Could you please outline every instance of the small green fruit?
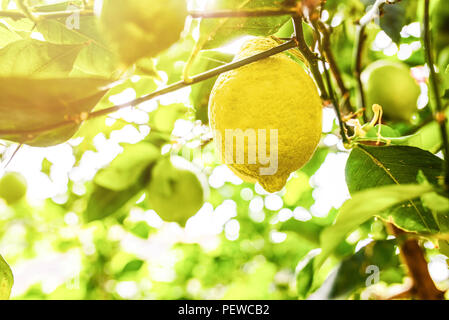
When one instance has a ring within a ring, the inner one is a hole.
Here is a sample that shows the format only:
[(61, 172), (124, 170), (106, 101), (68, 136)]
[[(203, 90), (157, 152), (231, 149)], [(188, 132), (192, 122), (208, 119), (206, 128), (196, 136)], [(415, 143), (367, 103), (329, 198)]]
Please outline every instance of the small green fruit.
[(143, 57), (153, 57), (168, 48), (178, 40), (182, 31), (183, 31), (187, 14), (186, 0), (104, 0), (100, 20), (104, 32), (119, 55), (121, 62), (128, 66), (133, 64)]
[(7, 172), (0, 180), (0, 198), (2, 198), (10, 205), (14, 204), (20, 200), (25, 196), (27, 189), (27, 184), (25, 179), (20, 173), (12, 172)]
[(198, 176), (192, 169), (188, 168), (189, 163), (185, 159), (173, 158), (174, 161), (167, 159), (160, 160), (153, 169), (151, 181), (148, 186), (147, 190), (148, 200), (150, 205), (164, 221), (171, 222), (176, 222), (184, 227), (188, 219), (197, 213), (204, 203), (204, 191), (203, 186)]
[(415, 79), (413, 78), (409, 67), (403, 63), (384, 60), (379, 60), (368, 66), (362, 74), (362, 80), (364, 84), (366, 95), (366, 107), (369, 113), (373, 104), (379, 104), (382, 108), (387, 119), (394, 121), (401, 121), (408, 122), (417, 110), (417, 101), (421, 93), (420, 88)]

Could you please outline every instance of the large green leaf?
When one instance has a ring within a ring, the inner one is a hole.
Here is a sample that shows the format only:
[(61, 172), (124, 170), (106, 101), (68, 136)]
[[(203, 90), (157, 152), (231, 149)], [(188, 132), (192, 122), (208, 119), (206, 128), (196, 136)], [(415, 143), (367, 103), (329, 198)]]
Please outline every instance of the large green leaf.
[[(362, 190), (388, 185), (396, 184), (396, 185), (417, 183), (418, 174), (421, 170), (430, 183), (437, 184), (442, 171), (442, 160), (429, 152), (416, 148), (406, 146), (374, 147), (360, 145), (354, 148), (348, 160), (346, 167), (346, 177), (348, 188), (351, 194), (355, 193)], [(380, 215), (385, 219), (390, 220), (399, 227), (408, 231), (429, 233), (439, 231), (438, 225), (430, 211), (424, 208), (420, 200), (415, 200), (389, 209)]]
[(22, 39), (21, 36), (12, 30), (6, 25), (5, 25), (0, 22), (0, 48), (1, 48), (11, 43)]
[(112, 215), (128, 205), (132, 205), (133, 204), (132, 200), (138, 200), (142, 194), (145, 187), (148, 184), (151, 177), (151, 171), (153, 167), (153, 163), (150, 163), (140, 175), (136, 181), (126, 189), (118, 191), (116, 191), (94, 184), (94, 189), (91, 195), (90, 195), (86, 209), (84, 213), (84, 218), (86, 222), (92, 222), (90, 221), (100, 220)]
[[(396, 252), (397, 248), (394, 240), (383, 240), (373, 242), (369, 244), (350, 257), (344, 259), (338, 268), (335, 275), (332, 275), (332, 284), (330, 285), (329, 296), (325, 298), (334, 299), (345, 299), (357, 290), (361, 289), (373, 284), (378, 280), (388, 283), (402, 283), (404, 273), (400, 266), (400, 261)], [(372, 273), (380, 272), (376, 275)], [(373, 269), (369, 269), (370, 265)]]
[(12, 272), (9, 266), (0, 254), (0, 300), (4, 300), (9, 299), (10, 294), (12, 286), (14, 281)]
[(31, 39), (27, 40), (20, 40), (9, 44), (0, 50), (0, 77), (14, 76), (19, 77), (48, 77), (54, 78), (66, 76), (72, 71), (75, 60), (82, 49), (86, 46), (85, 44), (71, 45), (59, 45)]
[(69, 29), (66, 25), (66, 19), (47, 19), (42, 21), (37, 24), (37, 30), (42, 33), (46, 40), (52, 43), (69, 45), (84, 44), (75, 62), (71, 75), (91, 75), (109, 77), (118, 70), (116, 57), (111, 51), (99, 32), (96, 17), (90, 16), (81, 16), (79, 23), (79, 29)]
[(79, 123), (74, 122), (61, 127), (51, 128), (70, 119), (80, 119), (82, 115), (91, 111), (107, 91), (106, 86), (110, 84), (108, 80), (84, 78), (42, 79), (8, 77), (0, 79), (0, 115), (0, 138), (39, 147), (54, 145), (64, 142), (72, 137), (78, 129)]
[(147, 142), (141, 142), (134, 145), (126, 145), (123, 152), (114, 159), (111, 164), (98, 172), (94, 180), (99, 186), (115, 191), (121, 191), (130, 188), (139, 178), (147, 167), (158, 159), (161, 151), (152, 144)]
[[(258, 17), (211, 19), (203, 19), (200, 24), (200, 31), (201, 37), (207, 37), (207, 42), (204, 49), (216, 48), (220, 46), (245, 35), (266, 36), (276, 33), (290, 18), (289, 16), (275, 16), (273, 17)], [(280, 9), (283, 1), (279, 0), (248, 0), (244, 1), (238, 0), (218, 0), (210, 3), (207, 9), (212, 11), (222, 9), (228, 9), (251, 8), (251, 9), (262, 8)]]
[(389, 208), (407, 201), (410, 201), (427, 193), (432, 192), (433, 188), (429, 185), (388, 185), (386, 186), (360, 191), (352, 195), (352, 199), (346, 201), (340, 209), (335, 224), (325, 229), (321, 234), (320, 239), (322, 252), (316, 259), (317, 270), (327, 258), (337, 247), (342, 240), (363, 223), (373, 216), (380, 214)]
[[(403, 0), (397, 3), (391, 4), (387, 4), (382, 7), (382, 11), (381, 16), (379, 20), (380, 26), (385, 33), (394, 41), (397, 43), (400, 41), (402, 28), (413, 19), (416, 18), (417, 3), (418, 1)], [(370, 5), (374, 4), (375, 0), (362, 0), (366, 5)]]

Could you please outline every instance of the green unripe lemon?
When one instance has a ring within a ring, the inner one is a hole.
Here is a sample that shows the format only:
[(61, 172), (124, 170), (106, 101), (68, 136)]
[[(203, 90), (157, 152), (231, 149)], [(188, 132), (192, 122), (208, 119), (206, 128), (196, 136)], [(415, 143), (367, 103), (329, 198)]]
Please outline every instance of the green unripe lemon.
[(101, 25), (106, 35), (109, 39), (113, 47), (117, 52), (122, 62), (126, 65), (131, 65), (143, 57), (153, 57), (167, 49), (179, 39), (184, 27), (187, 14), (187, 6), (185, 0), (104, 0), (100, 18)]
[(189, 218), (196, 214), (203, 204), (205, 195), (202, 182), (200, 181), (199, 174), (190, 168), (190, 164), (185, 160), (177, 157), (170, 159), (161, 159), (152, 170), (152, 177), (147, 189), (148, 201), (150, 205), (164, 221), (171, 222), (177, 222), (183, 227)]
[(2, 198), (10, 205), (15, 203), (22, 199), (25, 195), (27, 190), (27, 184), (25, 179), (20, 173), (14, 172), (7, 172), (0, 180), (0, 198)]
[(362, 74), (362, 82), (363, 80), (366, 96), (366, 107), (369, 113), (373, 104), (378, 104), (383, 107), (384, 114), (389, 120), (396, 121), (409, 121), (414, 113), (417, 111), (417, 101), (421, 93), (420, 88), (415, 79), (413, 78), (409, 67), (403, 63), (384, 60), (378, 60), (367, 67)]

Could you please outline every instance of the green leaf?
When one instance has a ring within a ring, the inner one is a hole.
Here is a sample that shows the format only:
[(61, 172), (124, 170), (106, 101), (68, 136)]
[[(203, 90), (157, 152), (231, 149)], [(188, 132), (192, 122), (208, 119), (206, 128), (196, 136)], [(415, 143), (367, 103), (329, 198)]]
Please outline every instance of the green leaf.
[[(400, 33), (402, 29), (406, 23), (406, 19), (405, 15), (406, 11), (406, 7), (402, 5), (398, 4), (396, 5), (385, 5), (383, 9), (384, 13), (380, 20), (380, 25), (382, 29), (393, 41), (397, 43), (400, 41), (401, 37)], [(403, 0), (404, 3), (409, 1)]]
[(9, 266), (0, 254), (0, 300), (5, 300), (9, 299), (9, 298), (13, 284), (14, 281), (13, 274)]
[(137, 181), (125, 190), (117, 191), (102, 187), (94, 183), (94, 189), (88, 200), (87, 208), (84, 213), (84, 218), (86, 222), (90, 222), (103, 219), (112, 215), (124, 207), (128, 204), (134, 204), (132, 200), (137, 201), (143, 193), (143, 191), (151, 179), (151, 172), (155, 163), (150, 163), (141, 174)]
[(115, 191), (120, 191), (130, 188), (139, 178), (147, 167), (158, 159), (160, 155), (160, 150), (152, 144), (147, 142), (141, 142), (134, 145), (126, 145), (123, 152), (116, 157), (107, 167), (98, 172), (94, 179), (95, 183), (102, 187)]
[[(434, 185), (438, 184), (438, 178), (441, 174), (442, 170), (442, 160), (429, 152), (416, 148), (406, 146), (374, 147), (360, 145), (352, 150), (346, 166), (346, 179), (349, 191), (353, 194), (359, 191), (376, 187), (394, 184), (416, 184), (419, 171), (422, 171), (429, 182)], [(402, 229), (414, 232), (425, 232), (430, 233), (439, 231), (438, 226), (431, 212), (423, 207), (420, 200), (415, 200), (408, 203), (397, 206), (381, 214), (384, 219), (390, 220)]]
[(314, 265), (316, 256), (320, 252), (317, 250), (312, 250), (300, 261), (296, 267), (295, 271), (296, 277), (296, 286), (298, 297), (301, 299), (306, 299), (311, 289), (312, 289), (315, 271)]
[(5, 25), (0, 22), (0, 48), (1, 48), (13, 42), (15, 42), (22, 39), (22, 37), (18, 34), (12, 30), (6, 25)]
[[(449, 89), (446, 89), (444, 93), (443, 98), (447, 100), (448, 98), (449, 100)], [(449, 64), (446, 70), (446, 73), (449, 73)]]
[(186, 112), (187, 114), (188, 108), (184, 104), (178, 103), (168, 105), (161, 105), (154, 111), (150, 113), (150, 121), (149, 123), (150, 127), (157, 131), (166, 133), (170, 133), (173, 131), (175, 123), (177, 120), (187, 117)]
[[(199, 83), (192, 86), (190, 98), (196, 111), (196, 119), (200, 120), (204, 123), (208, 123), (208, 106), (210, 94), (217, 78), (215, 77)], [(197, 56), (194, 64), (190, 72), (193, 75), (199, 74), (209, 70), (223, 65), (232, 61), (234, 55), (232, 55), (217, 51), (207, 50), (209, 51), (203, 51)]]
[[(332, 280), (331, 289), (329, 293), (328, 299), (345, 299), (357, 290), (361, 289), (373, 284), (378, 280), (388, 282), (386, 283), (402, 282), (404, 272), (400, 267), (400, 261), (396, 251), (396, 244), (394, 240), (383, 240), (369, 243), (369, 244), (350, 257), (343, 260), (339, 266), (335, 275), (332, 275)], [(377, 280), (373, 272), (377, 271), (379, 272)], [(398, 276), (392, 278), (392, 273), (396, 273)], [(368, 269), (370, 266), (374, 267), (373, 270)], [(374, 276), (371, 280), (369, 276)]]
[(92, 76), (113, 77), (118, 69), (117, 57), (111, 51), (99, 31), (97, 18), (92, 16), (80, 16), (79, 29), (69, 29), (66, 25), (66, 19), (47, 19), (40, 21), (37, 25), (37, 29), (44, 37), (48, 41), (55, 44), (72, 45), (83, 45), (82, 49), (79, 54), (74, 64), (74, 68), (71, 73), (71, 76), (84, 76), (88, 75)]
[(0, 77), (9, 77), (13, 76), (18, 77), (51, 78), (55, 78), (67, 76), (72, 71), (75, 60), (82, 49), (86, 46), (85, 44), (69, 45), (59, 45), (32, 39), (20, 40), (9, 44), (0, 50)]
[(57, 125), (71, 119), (78, 119), (90, 112), (105, 94), (110, 81), (101, 79), (81, 78), (41, 79), (8, 77), (0, 79), (0, 115), (0, 138), (12, 141), (40, 147), (56, 145), (66, 141), (74, 135), (80, 126), (75, 122), (59, 127)]
[[(401, 2), (397, 2), (393, 4), (386, 4), (381, 7), (382, 12), (380, 19), (380, 26), (382, 29), (394, 42), (399, 43), (401, 39), (400, 33), (403, 27), (408, 23), (412, 22), (411, 18), (412, 19), (416, 19), (417, 1), (402, 0)], [(375, 0), (361, 0), (366, 6), (374, 4)]]
[(130, 273), (135, 272), (140, 270), (144, 263), (144, 261), (143, 260), (135, 259), (133, 260), (132, 260), (126, 264), (120, 273), (120, 276), (122, 276), (128, 273)]
[(445, 233), (449, 233), (449, 199), (438, 194), (434, 192), (433, 193), (429, 193), (422, 196), (421, 199), (423, 206), (431, 210), (437, 223), (439, 227), (441, 232)]
[(324, 227), (314, 223), (310, 221), (305, 222), (296, 220), (295, 219), (291, 219), (281, 225), (280, 231), (284, 232), (287, 231), (291, 231), (295, 232), (302, 238), (306, 240), (315, 245), (319, 245), (319, 237), (320, 233), (324, 228)]
[(183, 72), (186, 61), (188, 60), (196, 43), (194, 39), (188, 36), (187, 38), (177, 42), (159, 56), (156, 65), (157, 70), (163, 71), (168, 75), (167, 84), (179, 81), (182, 77)]
[[(200, 33), (201, 37), (207, 37), (207, 41), (204, 49), (209, 49), (216, 48), (240, 37), (245, 35), (266, 36), (276, 33), (290, 18), (289, 16), (276, 16), (272, 17), (262, 17), (210, 19), (203, 19), (200, 24)], [(251, 0), (247, 1), (235, 0), (218, 0), (213, 2), (208, 6), (207, 10), (211, 10), (249, 8), (253, 9), (260, 8), (265, 8), (278, 9), (282, 8), (282, 1), (278, 0)]]
[(141, 194), (144, 186), (138, 183), (123, 191), (115, 191), (105, 188), (99, 186), (95, 186), (95, 190), (90, 196), (87, 207), (84, 213), (84, 218), (87, 223), (94, 221), (103, 219), (110, 216), (118, 211), (133, 199), (137, 199), (137, 196)]
[(149, 233), (150, 235), (151, 228), (145, 221), (141, 221), (131, 228), (130, 232), (135, 235), (139, 237), (144, 239), (148, 239)]
[(351, 199), (345, 202), (339, 211), (335, 224), (325, 229), (321, 234), (320, 238), (322, 253), (317, 257), (316, 266), (317, 270), (327, 258), (346, 237), (359, 226), (373, 216), (380, 214), (389, 208), (407, 201), (412, 200), (426, 193), (433, 191), (432, 187), (428, 185), (390, 185), (361, 191), (353, 194)]

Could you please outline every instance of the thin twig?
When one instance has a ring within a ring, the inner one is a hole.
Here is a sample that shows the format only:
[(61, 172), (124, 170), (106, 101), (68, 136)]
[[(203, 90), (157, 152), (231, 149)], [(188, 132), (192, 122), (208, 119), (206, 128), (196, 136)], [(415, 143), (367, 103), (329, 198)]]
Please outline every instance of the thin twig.
[[(348, 141), (345, 124), (342, 118), (342, 115), (340, 109), (340, 104), (338, 99), (334, 91), (331, 78), (330, 73), (324, 61), (322, 61), (327, 88), (329, 97), (332, 103), (338, 119), (340, 130), (340, 134), (344, 143), (347, 143)], [(313, 20), (311, 23), (313, 27), (314, 33), (320, 54), (321, 59), (325, 60), (325, 55), (323, 45), (323, 38), (319, 28), (317, 20)]]
[[(88, 120), (104, 116), (122, 109), (134, 106), (161, 96), (217, 76), (222, 73), (236, 69), (249, 64), (269, 57), (291, 49), (295, 48), (297, 44), (296, 40), (291, 40), (276, 47), (250, 57), (215, 68), (195, 76), (191, 78), (191, 81), (187, 83), (183, 81), (180, 81), (159, 90), (126, 103), (89, 113), (84, 119)], [(41, 133), (77, 123), (80, 119), (69, 119), (51, 125), (39, 128), (27, 130), (0, 130), (0, 136), (15, 135), (21, 135), (29, 137)]]
[(439, 125), (443, 144), (444, 166), (444, 184), (447, 190), (449, 188), (449, 143), (446, 124), (447, 120), (445, 116), (441, 99), (438, 78), (435, 70), (433, 54), (432, 53), (432, 44), (430, 32), (430, 16), (429, 12), (430, 0), (424, 0), (424, 12), (423, 35), (423, 41), (425, 52), (426, 62), (430, 71), (430, 84), (433, 94), (435, 106), (435, 117)]
[[(363, 83), (361, 79), (361, 75), (363, 67), (363, 62), (362, 64), (363, 57), (363, 53), (364, 45), (366, 38), (365, 29), (365, 25), (357, 25), (357, 31), (355, 49), (355, 58), (354, 75), (356, 79), (357, 83), (358, 95), (358, 105), (360, 109), (364, 110), (367, 108), (366, 104), (366, 100), (364, 88)], [(368, 122), (367, 116), (365, 111), (362, 114), (364, 123)]]
[(331, 36), (331, 29), (324, 24), (320, 21), (318, 21), (318, 25), (319, 29), (322, 34), (322, 47), (324, 55), (330, 67), (333, 76), (336, 82), (341, 94), (345, 99), (344, 108), (344, 112), (347, 113), (355, 112), (351, 104), (349, 99), (350, 93), (345, 84), (340, 70), (336, 61), (334, 55), (332, 51), (330, 38)]
[(296, 39), (298, 43), (297, 44), (299, 50), (308, 62), (312, 73), (317, 84), (321, 92), (321, 96), (324, 101), (329, 100), (329, 99), (319, 68), (319, 60), (315, 53), (311, 51), (306, 42), (304, 38), (303, 26), (302, 25), (303, 19), (300, 17), (293, 17)]

